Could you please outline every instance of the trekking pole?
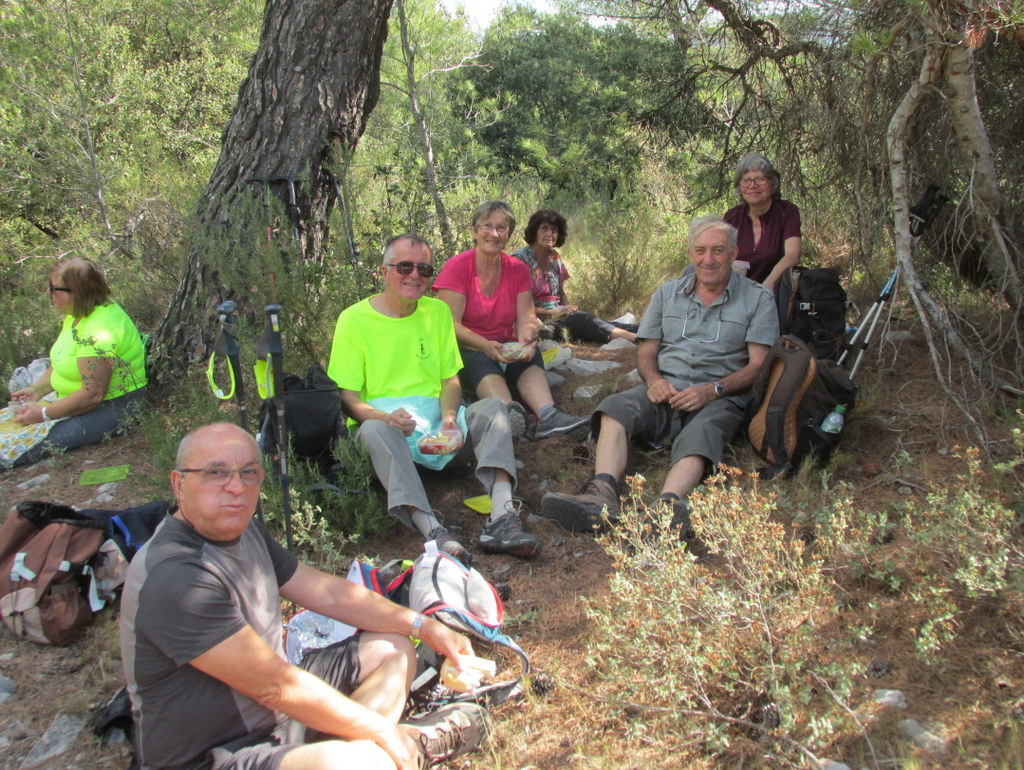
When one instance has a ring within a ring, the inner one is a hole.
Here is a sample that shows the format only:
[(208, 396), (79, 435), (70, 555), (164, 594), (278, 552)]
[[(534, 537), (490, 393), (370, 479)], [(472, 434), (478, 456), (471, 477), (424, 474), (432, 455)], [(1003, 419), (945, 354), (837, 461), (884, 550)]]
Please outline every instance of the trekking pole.
[[(247, 408), (244, 393), (244, 386), (239, 357), (240, 347), (237, 336), (237, 328), (234, 316), (236, 302), (228, 300), (220, 304), (217, 308), (220, 325), (220, 332), (214, 346), (207, 370), (207, 377), (215, 396), (222, 400), (235, 399), (240, 426), (244, 431), (249, 432)], [(216, 385), (214, 380), (215, 360), (218, 354), (227, 358), (230, 388), (227, 393)]]
[(300, 230), (300, 214), (297, 202), (295, 183), (294, 179), (290, 177), (279, 176), (270, 178), (269, 183), (285, 182), (288, 186), (288, 197), (287, 210), (288, 216), (293, 225), (293, 235), (300, 254), (302, 253), (302, 242)]
[(850, 372), (849, 378), (853, 379), (861, 363), (863, 356), (873, 337), (883, 307), (891, 298), (895, 290), (901, 268), (897, 266), (880, 292), (875, 302), (864, 316), (853, 337), (845, 348), (837, 363), (841, 366), (850, 352), (856, 349), (856, 358)]
[(265, 306), (266, 323), (263, 337), (266, 341), (268, 373), (268, 382), (273, 387), (270, 396), (272, 401), (278, 447), (279, 470), (282, 493), (282, 512), (285, 520), (286, 546), (290, 552), (293, 547), (293, 537), (289, 494), (290, 480), (288, 473), (288, 439), (287, 435), (284, 402), (284, 382), (283, 349), (280, 320), (281, 306), (276, 304)]

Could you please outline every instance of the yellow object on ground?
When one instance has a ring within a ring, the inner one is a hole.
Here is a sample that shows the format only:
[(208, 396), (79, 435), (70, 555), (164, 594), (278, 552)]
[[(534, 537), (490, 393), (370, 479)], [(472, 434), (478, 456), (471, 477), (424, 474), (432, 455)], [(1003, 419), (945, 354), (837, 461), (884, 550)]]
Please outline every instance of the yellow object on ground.
[(491, 511), (492, 501), (488, 495), (480, 495), (480, 496), (469, 498), (463, 501), (465, 505), (474, 511), (484, 515), (489, 515)]

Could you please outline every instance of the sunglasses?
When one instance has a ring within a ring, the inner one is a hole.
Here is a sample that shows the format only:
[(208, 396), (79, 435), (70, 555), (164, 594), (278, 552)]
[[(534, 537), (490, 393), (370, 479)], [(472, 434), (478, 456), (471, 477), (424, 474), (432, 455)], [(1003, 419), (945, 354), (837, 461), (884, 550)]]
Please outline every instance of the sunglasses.
[(68, 288), (55, 286), (51, 283), (48, 287), (50, 293), (59, 292), (72, 293), (72, 290)]
[(415, 269), (419, 276), (426, 278), (431, 277), (434, 273), (434, 265), (427, 263), (414, 263), (410, 261), (401, 261), (395, 264), (389, 264), (384, 267), (393, 268), (401, 275), (410, 275)]

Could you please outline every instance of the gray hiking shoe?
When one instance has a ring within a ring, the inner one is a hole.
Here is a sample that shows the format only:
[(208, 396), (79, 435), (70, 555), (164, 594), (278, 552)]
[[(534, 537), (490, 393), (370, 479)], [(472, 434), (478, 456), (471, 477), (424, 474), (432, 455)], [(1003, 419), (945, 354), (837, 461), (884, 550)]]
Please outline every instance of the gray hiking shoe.
[(590, 478), (583, 486), (579, 494), (573, 495), (553, 493), (547, 493), (542, 497), (541, 507), (545, 516), (553, 520), (567, 531), (597, 532), (614, 523), (619, 518), (620, 506), (617, 491), (608, 483), (596, 478)]
[(425, 716), (402, 722), (403, 726), (414, 728), (418, 734), (416, 739), (428, 766), (434, 765), (463, 755), (477, 749), (490, 734), (490, 722), (487, 710), (474, 703), (453, 703), (441, 707)]
[(436, 541), (437, 548), (453, 557), (467, 567), (471, 565), (472, 561), (472, 556), (465, 547), (460, 544), (456, 539), (451, 536), (445, 527), (438, 526), (431, 529), (426, 539)]
[(542, 542), (538, 536), (524, 532), (521, 521), (522, 501), (512, 500), (506, 506), (506, 513), (496, 520), (489, 519), (485, 522), (477, 543), (485, 552), (510, 555), (517, 558), (526, 559), (534, 558), (541, 550)]
[(518, 439), (525, 435), (528, 423), (528, 419), (526, 411), (524, 407), (516, 401), (511, 401), (506, 406), (510, 430), (513, 439)]
[(538, 440), (554, 436), (564, 435), (583, 430), (589, 427), (591, 419), (590, 415), (581, 417), (569, 414), (557, 409), (553, 414), (546, 419), (540, 420), (534, 434), (534, 439)]

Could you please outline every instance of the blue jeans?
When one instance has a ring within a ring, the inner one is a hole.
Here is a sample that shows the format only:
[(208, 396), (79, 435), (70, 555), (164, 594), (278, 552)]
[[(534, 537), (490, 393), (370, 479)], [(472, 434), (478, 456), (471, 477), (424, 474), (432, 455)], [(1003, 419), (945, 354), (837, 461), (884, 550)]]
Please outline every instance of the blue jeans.
[(88, 412), (61, 420), (52, 427), (46, 438), (15, 460), (12, 467), (18, 467), (33, 464), (51, 455), (55, 449), (70, 449), (97, 443), (110, 436), (122, 432), (143, 410), (148, 392), (144, 386), (126, 394), (103, 402)]

